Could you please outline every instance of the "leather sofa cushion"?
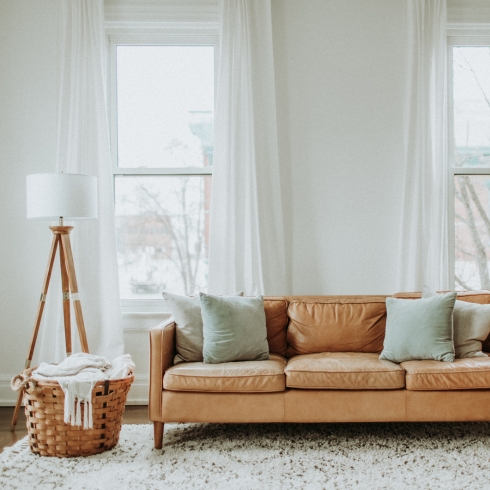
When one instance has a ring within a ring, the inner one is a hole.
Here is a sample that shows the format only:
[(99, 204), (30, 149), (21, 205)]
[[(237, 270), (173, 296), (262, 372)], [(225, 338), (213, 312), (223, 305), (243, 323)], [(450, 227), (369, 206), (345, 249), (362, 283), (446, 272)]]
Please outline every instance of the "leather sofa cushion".
[(425, 360), (407, 361), (400, 364), (402, 368), (406, 370), (406, 388), (409, 390), (452, 390), (475, 389), (490, 389), (490, 357), (476, 357), (474, 358), (467, 358), (457, 359), (453, 362), (444, 362), (429, 360)]
[(345, 352), (331, 353), (324, 353), (300, 355), (289, 359), (285, 370), (286, 378), (286, 386), (290, 388), (311, 389), (345, 389), (349, 390), (382, 389), (396, 389), (405, 387), (405, 371), (397, 364), (387, 360), (380, 360), (377, 353), (361, 353)]
[(383, 348), (386, 320), (385, 296), (328, 296), (310, 300), (292, 300), (289, 305), (288, 312), (290, 322), (287, 334), (288, 348), (287, 353), (288, 357), (305, 354), (325, 352), (380, 352)]
[(287, 313), (288, 303), (284, 298), (276, 297), (264, 297), (264, 308), (266, 317), (267, 339), (269, 346), (269, 352), (279, 354), (282, 356), (286, 356), (287, 346), (286, 333), (289, 320)]
[(169, 368), (166, 372), (163, 379), (163, 389), (173, 391), (210, 392), (225, 392), (229, 393), (246, 392), (250, 393), (263, 392), (277, 392), (285, 390), (285, 380), (284, 369), (286, 365), (285, 357), (275, 354), (270, 354), (270, 360), (229, 362), (218, 364), (207, 364), (200, 362), (180, 363)]

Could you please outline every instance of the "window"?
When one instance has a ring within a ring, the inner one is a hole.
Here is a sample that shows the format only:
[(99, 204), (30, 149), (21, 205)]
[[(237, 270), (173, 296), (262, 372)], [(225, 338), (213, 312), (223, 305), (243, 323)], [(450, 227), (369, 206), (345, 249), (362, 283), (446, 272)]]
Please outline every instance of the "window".
[(209, 218), (213, 151), (216, 36), (203, 36), (198, 38), (184, 37), (166, 37), (155, 40), (111, 40), (111, 148), (113, 165), (117, 245), (121, 301), (124, 307), (140, 307), (146, 305), (145, 311), (162, 302), (161, 292), (166, 289), (179, 294), (192, 294), (200, 290), (206, 290), (209, 240)]
[(490, 37), (449, 37), (449, 131), (450, 137), (449, 154), (453, 182), (454, 204), (454, 266), (455, 288), (460, 290), (490, 289), (490, 271), (489, 267), (490, 251)]

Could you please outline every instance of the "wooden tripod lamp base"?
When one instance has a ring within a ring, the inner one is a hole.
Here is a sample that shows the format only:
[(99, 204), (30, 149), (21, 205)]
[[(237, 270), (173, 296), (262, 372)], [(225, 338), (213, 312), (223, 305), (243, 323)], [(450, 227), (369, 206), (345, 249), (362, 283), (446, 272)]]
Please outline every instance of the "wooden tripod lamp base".
[[(50, 226), (53, 235), (46, 272), (40, 297), (31, 341), (25, 365), (26, 369), (30, 368), (38, 335), (53, 267), (57, 252), (59, 249), (66, 353), (68, 357), (72, 352), (71, 321), (70, 305), (72, 301), (82, 352), (89, 352), (79, 295), (70, 239), (71, 226), (63, 226), (63, 218), (72, 220), (97, 218), (97, 179), (93, 176), (78, 174), (51, 173), (28, 175), (26, 180), (27, 200), (27, 215), (28, 219), (52, 220), (59, 219), (59, 226)], [(23, 390), (20, 389), (12, 421), (12, 430), (14, 430), (22, 401)]]
[[(34, 329), (25, 365), (26, 369), (30, 368), (38, 335), (50, 281), (57, 250), (59, 249), (63, 306), (66, 355), (70, 356), (72, 352), (70, 298), (73, 304), (82, 352), (89, 353), (81, 305), (78, 293), (78, 288), (69, 234), (73, 228), (72, 226), (51, 226), (53, 237), (46, 271), (42, 290), (37, 311)], [(23, 394), (21, 389), (19, 394), (12, 421), (12, 429), (13, 431), (18, 419)]]

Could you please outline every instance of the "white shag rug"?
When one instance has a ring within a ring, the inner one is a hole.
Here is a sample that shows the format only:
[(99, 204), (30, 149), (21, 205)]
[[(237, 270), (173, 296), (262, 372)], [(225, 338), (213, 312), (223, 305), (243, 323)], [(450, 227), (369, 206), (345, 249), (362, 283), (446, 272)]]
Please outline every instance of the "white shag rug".
[(0, 489), (13, 489), (177, 489), (198, 488), (221, 489), (393, 489), (449, 489), (490, 488), (490, 423), (416, 424), (391, 424), (263, 424), (240, 425), (200, 424), (166, 424), (163, 450), (153, 450), (153, 425), (123, 425), (119, 444), (113, 450), (91, 457), (66, 459), (34, 456), (30, 451), (25, 438), (0, 454)]

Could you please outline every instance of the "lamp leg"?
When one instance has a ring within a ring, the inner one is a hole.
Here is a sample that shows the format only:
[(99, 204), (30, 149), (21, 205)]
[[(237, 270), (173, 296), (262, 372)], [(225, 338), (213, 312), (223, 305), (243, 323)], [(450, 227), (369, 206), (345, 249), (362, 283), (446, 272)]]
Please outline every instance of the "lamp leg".
[(60, 246), (60, 264), (61, 274), (63, 306), (64, 325), (65, 337), (66, 353), (67, 357), (71, 355), (72, 351), (71, 329), (70, 306), (70, 295), (68, 275), (65, 255), (64, 250), (62, 246)]
[(68, 234), (61, 234), (61, 246), (63, 250), (65, 258), (69, 284), (72, 295), (74, 309), (82, 350), (84, 353), (88, 353), (89, 351), (85, 328), (84, 323), (81, 305), (78, 295), (78, 288), (74, 264), (71, 246), (70, 239)]
[(11, 432), (13, 432), (17, 423), (22, 401), (23, 395), (23, 389), (21, 389), (18, 394), (16, 406), (15, 407), (13, 416), (11, 424)]
[[(60, 241), (59, 237), (55, 235), (52, 241), (47, 267), (44, 279), (42, 292), (41, 294), (37, 311), (34, 329), (28, 354), (26, 361), (25, 368), (29, 368), (32, 360), (36, 342), (43, 313), (46, 297), (48, 290), (57, 248)], [(12, 420), (11, 430), (14, 430), (17, 422), (23, 395), (23, 390), (19, 390), (18, 397)]]

